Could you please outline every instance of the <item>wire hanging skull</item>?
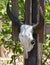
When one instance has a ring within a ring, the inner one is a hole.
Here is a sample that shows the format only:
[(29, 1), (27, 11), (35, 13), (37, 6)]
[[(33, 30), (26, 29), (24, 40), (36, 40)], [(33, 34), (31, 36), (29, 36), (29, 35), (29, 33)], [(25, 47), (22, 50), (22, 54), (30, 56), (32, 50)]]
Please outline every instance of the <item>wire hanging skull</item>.
[(38, 24), (38, 23), (32, 26), (33, 25), (29, 25), (21, 23), (18, 18), (14, 16), (12, 12), (10, 11), (9, 2), (7, 5), (7, 13), (9, 17), (12, 21), (13, 22), (14, 22), (19, 26), (20, 30), (19, 35), (19, 39), (21, 42), (25, 51), (25, 58), (28, 58), (28, 51), (29, 53), (32, 49), (35, 43), (35, 40), (33, 36), (33, 30)]

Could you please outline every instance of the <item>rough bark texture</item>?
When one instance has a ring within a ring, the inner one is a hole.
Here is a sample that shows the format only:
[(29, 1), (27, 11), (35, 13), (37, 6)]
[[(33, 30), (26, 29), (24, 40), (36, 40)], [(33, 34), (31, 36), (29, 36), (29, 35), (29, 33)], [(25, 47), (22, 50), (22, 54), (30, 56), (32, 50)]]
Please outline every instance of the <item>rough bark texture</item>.
[[(38, 2), (37, 1), (39, 0), (29, 0), (29, 3), (28, 0), (26, 0), (26, 10), (25, 14), (26, 12), (25, 19), (25, 23), (30, 24), (36, 24), (38, 22), (39, 18), (36, 16), (39, 16), (38, 6)], [(33, 48), (28, 54), (29, 58), (28, 56), (28, 59), (25, 59), (25, 65), (37, 65), (37, 34), (33, 34), (33, 35), (36, 40), (35, 46)], [(30, 21), (31, 19), (31, 23)], [(30, 3), (30, 1), (31, 1), (31, 2)], [(31, 17), (31, 18), (30, 19), (30, 17)]]
[[(12, 22), (12, 33), (13, 39), (14, 41), (18, 41), (19, 29), (18, 24), (17, 26), (15, 22)], [(18, 17), (18, 0), (12, 0), (12, 11), (15, 16)], [(16, 65), (15, 56), (14, 58), (14, 65)], [(15, 54), (15, 50), (13, 53)]]
[[(28, 53), (29, 57), (28, 59), (25, 59), (25, 65), (41, 65), (42, 63), (42, 44), (40, 43), (43, 43), (44, 38), (43, 40), (44, 36), (44, 20), (39, 11), (39, 3), (42, 7), (43, 11), (44, 14), (45, 10), (44, 5), (45, 7), (44, 2), (44, 0), (32, 0), (31, 1), (31, 2), (30, 1), (30, 0), (29, 0), (29, 1), (28, 3), (28, 0), (26, 0), (26, 12), (25, 19), (26, 17), (25, 21), (26, 19), (25, 23), (30, 24), (30, 17), (31, 15), (32, 14), (32, 19), (31, 17), (32, 21), (31, 19), (31, 24), (37, 24), (35, 23), (39, 22), (39, 24), (35, 30), (36, 34), (33, 34), (34, 38), (35, 36), (36, 42), (36, 43), (34, 47), (31, 52)], [(31, 3), (32, 2), (32, 8), (31, 6), (32, 10), (31, 8), (32, 12), (30, 11), (30, 7), (30, 5)], [(38, 2), (40, 1), (40, 3)], [(32, 13), (31, 14), (30, 13), (30, 12)]]
[(30, 0), (28, 1), (29, 0), (25, 0), (25, 22), (26, 24), (30, 24)]
[[(13, 38), (16, 42), (18, 39), (19, 29), (15, 22), (12, 22), (12, 32)], [(12, 0), (12, 9), (13, 13), (17, 18), (18, 16), (18, 0)]]
[[(42, 19), (44, 18), (40, 15), (42, 14), (39, 14), (39, 18), (40, 16), (39, 20), (39, 24), (35, 30), (36, 33), (39, 34), (39, 43), (43, 43), (44, 41), (44, 23), (45, 19)], [(44, 16), (45, 18), (45, 1), (43, 0), (39, 0), (40, 2), (40, 4), (42, 8)]]

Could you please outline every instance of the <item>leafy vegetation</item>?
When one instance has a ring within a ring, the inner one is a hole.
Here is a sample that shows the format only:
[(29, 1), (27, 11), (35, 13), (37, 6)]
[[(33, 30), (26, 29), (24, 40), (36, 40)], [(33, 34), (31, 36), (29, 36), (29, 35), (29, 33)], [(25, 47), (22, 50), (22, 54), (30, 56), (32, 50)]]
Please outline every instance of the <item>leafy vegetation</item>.
[(46, 11), (46, 15), (45, 13), (46, 19), (47, 20), (45, 21), (50, 22), (50, 2), (46, 2), (46, 7), (45, 5)]
[(49, 65), (49, 64), (50, 60), (49, 62), (50, 58), (50, 35), (46, 35), (46, 43), (43, 44), (43, 65)]
[[(50, 58), (50, 35), (46, 35), (46, 39), (44, 44), (43, 45), (43, 56), (42, 60), (43, 58), (42, 62), (43, 60), (42, 65), (50, 65), (50, 60), (49, 62)], [(46, 4), (45, 9), (46, 7), (46, 12), (45, 17), (46, 15), (45, 19), (47, 23), (48, 21), (50, 24), (50, 0), (46, 0)]]
[(19, 4), (19, 19), (23, 22), (24, 21), (24, 17), (25, 9), (23, 8), (25, 8), (24, 4), (25, 6), (25, 2), (26, 1), (22, 0), (17, 1), (19, 2), (18, 6)]
[[(2, 31), (0, 33), (0, 45), (4, 45), (5, 49), (6, 48), (12, 49), (13, 53), (15, 53), (15, 55), (12, 55), (11, 59), (12, 57), (12, 59), (10, 63), (14, 60), (14, 57), (18, 56), (23, 53), (23, 49), (20, 43), (18, 42), (14, 42), (16, 41), (12, 40), (12, 23), (9, 18), (6, 11), (6, 7), (8, 2), (8, 0), (0, 0), (0, 18), (2, 21)], [(22, 15), (20, 14), (21, 17), (20, 20), (23, 16), (23, 12)], [(22, 9), (20, 13), (24, 11)], [(20, 1), (18, 2), (20, 3)], [(21, 8), (22, 6), (21, 4)], [(19, 7), (19, 9), (20, 9), (20, 8)], [(22, 2), (21, 3), (22, 4)]]

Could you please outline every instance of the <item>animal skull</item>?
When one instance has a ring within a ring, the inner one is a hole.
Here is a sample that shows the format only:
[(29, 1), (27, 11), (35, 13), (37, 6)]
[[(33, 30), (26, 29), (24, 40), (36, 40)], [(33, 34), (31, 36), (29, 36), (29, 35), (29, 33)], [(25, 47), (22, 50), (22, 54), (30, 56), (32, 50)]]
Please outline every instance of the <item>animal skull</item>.
[(28, 58), (28, 52), (31, 51), (34, 45), (35, 40), (34, 39), (32, 35), (33, 33), (33, 26), (27, 25), (22, 25), (20, 29), (19, 38), (22, 43), (23, 46), (25, 51), (25, 58)]
[(33, 25), (33, 26), (21, 23), (18, 18), (14, 16), (10, 10), (9, 6), (9, 2), (7, 5), (7, 13), (10, 18), (12, 21), (12, 22), (16, 22), (16, 23), (20, 28), (19, 38), (24, 48), (25, 52), (25, 58), (28, 58), (28, 51), (29, 53), (32, 49), (35, 43), (35, 40), (33, 36), (33, 28), (35, 28), (38, 24)]

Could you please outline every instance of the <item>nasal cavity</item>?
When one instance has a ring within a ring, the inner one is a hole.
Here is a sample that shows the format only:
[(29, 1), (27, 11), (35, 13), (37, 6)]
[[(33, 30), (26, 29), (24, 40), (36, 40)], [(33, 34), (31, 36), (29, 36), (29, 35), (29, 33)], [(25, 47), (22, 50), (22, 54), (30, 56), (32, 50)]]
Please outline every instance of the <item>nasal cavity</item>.
[(35, 40), (33, 40), (32, 39), (31, 44), (35, 44)]

